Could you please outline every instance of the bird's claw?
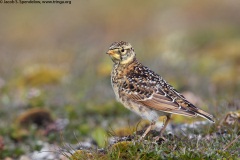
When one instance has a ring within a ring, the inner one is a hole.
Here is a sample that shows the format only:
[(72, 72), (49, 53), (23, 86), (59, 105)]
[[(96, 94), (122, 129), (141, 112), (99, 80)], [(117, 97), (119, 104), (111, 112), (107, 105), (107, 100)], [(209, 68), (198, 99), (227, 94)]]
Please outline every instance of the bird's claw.
[(159, 144), (160, 144), (165, 141), (167, 141), (167, 139), (162, 136), (157, 136), (153, 138), (154, 142), (154, 143)]

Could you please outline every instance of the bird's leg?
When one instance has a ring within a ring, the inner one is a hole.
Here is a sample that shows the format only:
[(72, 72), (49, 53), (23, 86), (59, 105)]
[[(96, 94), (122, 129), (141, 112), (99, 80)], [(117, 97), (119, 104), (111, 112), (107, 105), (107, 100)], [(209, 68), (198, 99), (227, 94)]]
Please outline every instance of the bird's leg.
[(149, 126), (141, 137), (140, 140), (144, 139), (145, 137), (156, 123), (155, 121), (154, 121), (150, 123), (150, 126)]
[(166, 121), (164, 122), (164, 126), (161, 128), (160, 133), (160, 137), (162, 137), (163, 133), (165, 130), (171, 118), (171, 115), (167, 115), (166, 117), (167, 117)]
[(154, 136), (155, 141), (158, 141), (160, 137), (161, 138), (164, 140), (166, 139), (163, 137), (163, 133), (165, 130), (171, 118), (171, 114), (168, 115), (166, 115), (166, 119), (167, 118), (165, 122), (164, 123), (163, 127), (161, 128), (159, 136), (155, 137)]

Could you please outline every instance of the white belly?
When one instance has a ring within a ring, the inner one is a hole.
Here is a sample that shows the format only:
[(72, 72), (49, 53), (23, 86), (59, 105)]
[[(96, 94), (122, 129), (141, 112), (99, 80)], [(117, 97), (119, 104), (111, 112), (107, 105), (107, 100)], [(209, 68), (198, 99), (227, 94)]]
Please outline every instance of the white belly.
[(151, 122), (155, 121), (154, 122), (158, 121), (159, 116), (157, 111), (150, 109), (144, 106), (142, 106), (130, 100), (126, 101), (128, 100), (123, 100), (123, 99), (119, 97), (118, 88), (113, 86), (113, 90), (114, 90), (117, 101), (118, 101), (123, 104), (126, 108), (132, 111), (140, 116), (144, 119), (146, 119), (150, 121)]

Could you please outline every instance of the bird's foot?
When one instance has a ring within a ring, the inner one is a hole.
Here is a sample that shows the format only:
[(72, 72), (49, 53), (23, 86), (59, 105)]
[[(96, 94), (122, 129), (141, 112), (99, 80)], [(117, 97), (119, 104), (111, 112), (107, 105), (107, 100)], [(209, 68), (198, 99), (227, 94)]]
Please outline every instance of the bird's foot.
[(153, 137), (154, 143), (159, 144), (160, 144), (165, 141), (167, 141), (167, 139), (162, 136), (155, 136), (157, 137)]
[(138, 140), (138, 142), (142, 142), (143, 141), (145, 137), (141, 136)]

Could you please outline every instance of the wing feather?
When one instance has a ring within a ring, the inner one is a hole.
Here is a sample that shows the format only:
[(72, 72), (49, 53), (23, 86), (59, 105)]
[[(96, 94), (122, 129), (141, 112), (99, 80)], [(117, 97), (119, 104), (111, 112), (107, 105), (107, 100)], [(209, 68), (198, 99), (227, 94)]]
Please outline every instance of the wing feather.
[(152, 109), (164, 112), (170, 113), (179, 114), (187, 116), (194, 116), (197, 114), (192, 111), (188, 110), (181, 108), (176, 102), (169, 99), (163, 98), (163, 95), (154, 94), (149, 98), (141, 99), (140, 96), (139, 96), (135, 94), (131, 94), (133, 95), (128, 95), (137, 103), (145, 106)]

